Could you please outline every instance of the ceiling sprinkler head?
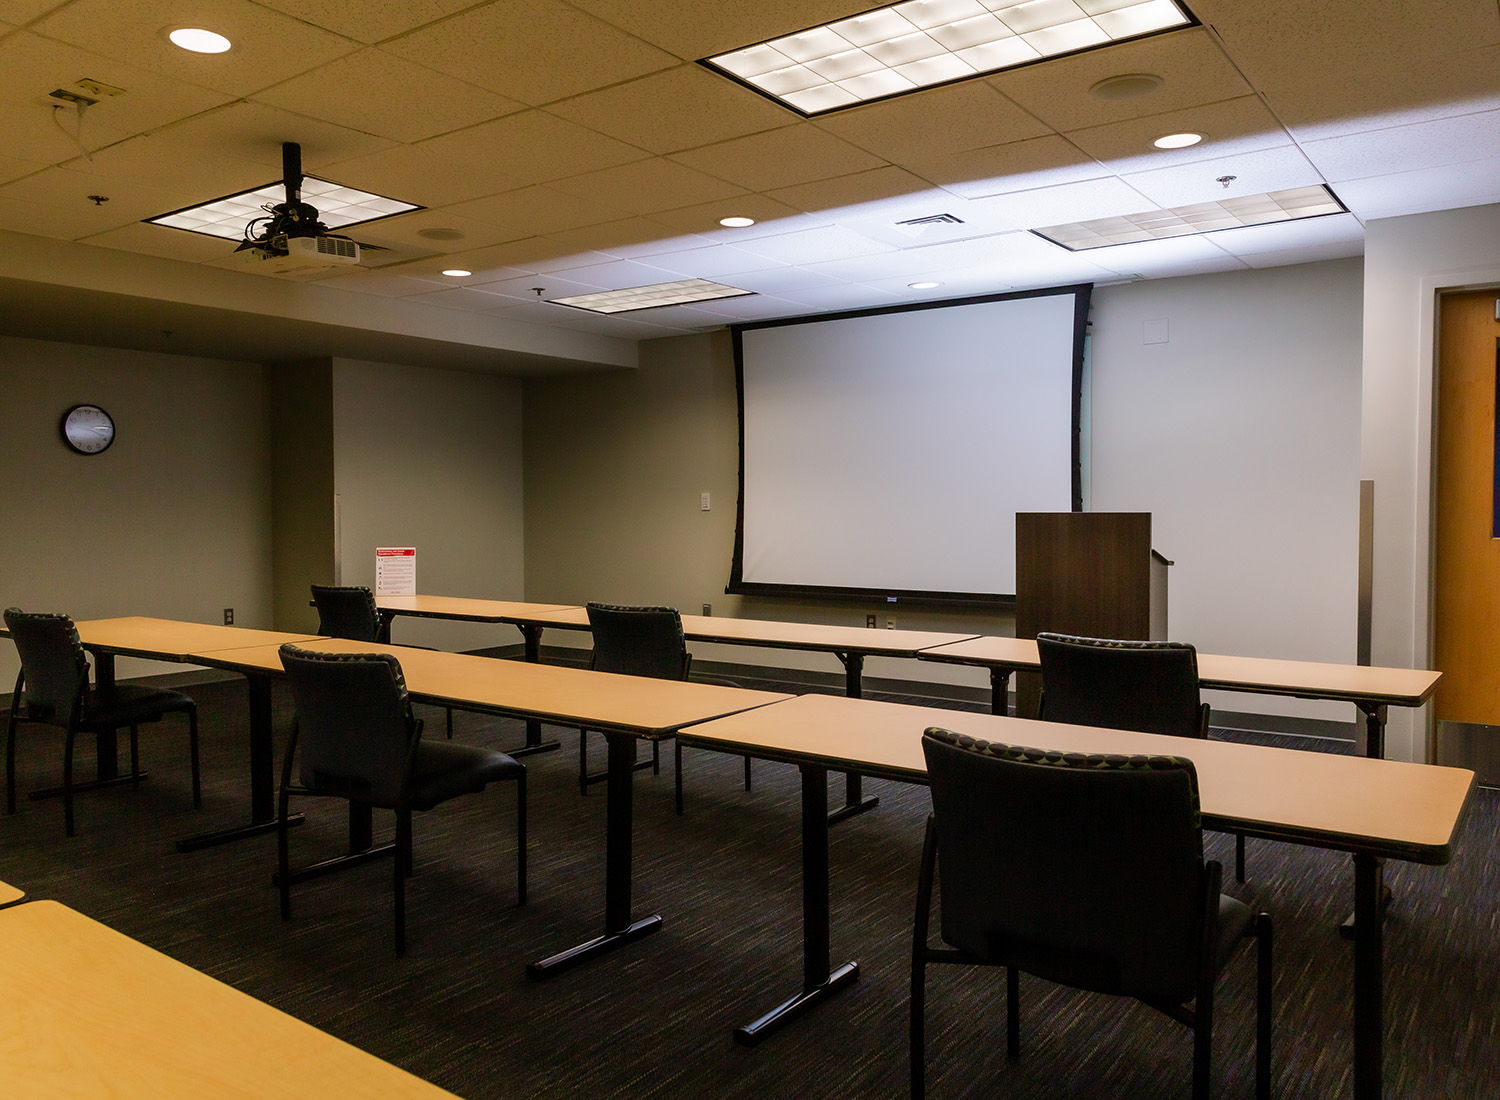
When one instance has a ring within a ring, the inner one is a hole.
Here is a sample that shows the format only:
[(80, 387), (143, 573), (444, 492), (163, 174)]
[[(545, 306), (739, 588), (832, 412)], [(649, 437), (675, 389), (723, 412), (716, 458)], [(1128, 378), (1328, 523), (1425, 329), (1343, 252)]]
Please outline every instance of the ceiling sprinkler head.
[(1216, 182), (1220, 183), (1223, 187), (1227, 189), (1231, 183), (1237, 179), (1237, 176), (1233, 175), (1226, 175), (1217, 177)]

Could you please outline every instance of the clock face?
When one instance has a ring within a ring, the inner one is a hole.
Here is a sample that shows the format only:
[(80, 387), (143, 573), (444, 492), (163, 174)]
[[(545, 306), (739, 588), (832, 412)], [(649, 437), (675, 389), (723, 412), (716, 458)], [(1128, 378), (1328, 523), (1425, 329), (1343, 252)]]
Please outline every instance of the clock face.
[(66, 413), (62, 423), (62, 434), (69, 447), (81, 454), (90, 455), (100, 453), (109, 447), (114, 440), (115, 430), (114, 422), (106, 411), (96, 405), (82, 404), (73, 407)]

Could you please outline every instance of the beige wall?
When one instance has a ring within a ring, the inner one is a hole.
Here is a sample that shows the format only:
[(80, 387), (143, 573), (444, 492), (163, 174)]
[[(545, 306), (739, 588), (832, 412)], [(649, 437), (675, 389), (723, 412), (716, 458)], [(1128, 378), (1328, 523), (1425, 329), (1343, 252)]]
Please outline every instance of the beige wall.
[[(521, 456), (521, 386), (518, 380), (493, 375), (335, 359), (332, 374), (333, 485), (336, 499), (339, 583), (374, 586), (374, 553), (376, 546), (416, 546), (417, 580), (420, 592), (500, 599), (522, 599), (525, 587)], [(448, 649), (471, 649), (519, 642), (519, 634), (511, 627), (405, 619), (394, 625), (393, 640)], [(307, 578), (304, 585), (333, 578)]]
[[(1375, 520), (1372, 658), (1374, 664), (1431, 668), (1431, 510), (1435, 312), (1436, 295), (1443, 289), (1500, 285), (1500, 205), (1487, 205), (1369, 222), (1366, 232), (1361, 477), (1373, 479)], [(1386, 754), (1401, 759), (1427, 760), (1431, 706), (1419, 712), (1392, 709)]]
[[(219, 622), (225, 607), (235, 607), (238, 625), (268, 627), (271, 619), (271, 513), (265, 369), (257, 365), (0, 337), (0, 470), (5, 488), (5, 528), (0, 540), (0, 602), (29, 609), (65, 611), (79, 619), (131, 614)], [(101, 455), (86, 457), (69, 452), (59, 437), (59, 423), (67, 407), (84, 402), (99, 404), (113, 416), (118, 440)], [(9, 691), (17, 671), (13, 647), (0, 645), (0, 691)], [(124, 677), (177, 668), (121, 659), (117, 672)]]
[(309, 605), (308, 577), (331, 578), (335, 575), (332, 373), (331, 359), (277, 363), (270, 368), (273, 515), (272, 520), (274, 625), (279, 631), (316, 632), (319, 617)]

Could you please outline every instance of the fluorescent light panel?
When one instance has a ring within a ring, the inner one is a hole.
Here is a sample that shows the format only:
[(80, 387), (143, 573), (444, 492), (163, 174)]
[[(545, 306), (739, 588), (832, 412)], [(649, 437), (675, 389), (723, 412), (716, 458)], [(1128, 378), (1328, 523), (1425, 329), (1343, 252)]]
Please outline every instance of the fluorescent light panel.
[(749, 295), (753, 292), (703, 279), (688, 279), (679, 281), (552, 299), (550, 302), (603, 314), (612, 314), (703, 301)]
[[(197, 206), (147, 219), (147, 222), (237, 241), (242, 240), (249, 221), (265, 216), (264, 206), (285, 202), (285, 186), (279, 181), (254, 190), (240, 193)], [(331, 231), (422, 208), (417, 205), (388, 198), (312, 177), (305, 176), (302, 183), (301, 199), (318, 209), (320, 219)]]
[(1128, 215), (1033, 229), (1034, 233), (1071, 251), (1080, 251), (1117, 245), (1316, 217), (1345, 212), (1347, 208), (1323, 184), (1263, 194), (1231, 197), (1216, 201)]
[(808, 116), (870, 101), (1193, 24), (1196, 20), (1174, 0), (909, 0), (707, 59), (707, 63)]

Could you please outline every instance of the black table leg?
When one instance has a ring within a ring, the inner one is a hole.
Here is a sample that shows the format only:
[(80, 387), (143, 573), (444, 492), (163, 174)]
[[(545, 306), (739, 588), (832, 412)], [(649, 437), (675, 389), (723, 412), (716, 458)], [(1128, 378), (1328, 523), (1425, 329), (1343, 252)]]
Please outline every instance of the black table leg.
[[(1364, 753), (1368, 758), (1383, 759), (1384, 751), (1384, 731), (1388, 715), (1388, 707), (1383, 704), (1359, 702), (1357, 706), (1365, 716), (1366, 722), (1364, 734)], [(1376, 909), (1377, 919), (1383, 920), (1387, 908), (1392, 898), (1392, 891), (1382, 883)], [(1339, 929), (1340, 935), (1347, 939), (1357, 939), (1356, 930), (1359, 917), (1357, 912), (1346, 919)]]
[(603, 935), (527, 966), (527, 974), (534, 979), (549, 978), (573, 966), (613, 950), (659, 930), (662, 917), (655, 915), (631, 922), (631, 882), (635, 737), (622, 733), (606, 733), (609, 753), (606, 819), (606, 877), (605, 926)]
[[(249, 825), (195, 836), (178, 840), (177, 847), (180, 852), (192, 851), (276, 831), (276, 806), (274, 783), (274, 736), (271, 700), (271, 679), (268, 673), (247, 674), (249, 706), (251, 797), (251, 821)], [(288, 816), (289, 824), (300, 825), (303, 819), (301, 813)]]
[(830, 970), (830, 929), (827, 771), (821, 766), (802, 765), (802, 839), (804, 967), (803, 987), (800, 992), (748, 1025), (735, 1030), (733, 1039), (742, 1046), (754, 1046), (785, 1023), (807, 1011), (858, 979), (858, 962), (846, 962), (834, 970)]
[[(828, 824), (832, 825), (847, 818), (866, 811), (878, 805), (878, 796), (865, 797), (862, 793), (862, 777), (856, 773), (845, 772), (845, 803), (827, 816)], [(844, 666), (846, 674), (846, 695), (850, 698), (862, 698), (862, 671), (865, 654), (849, 652), (837, 652), (836, 655)]]
[(991, 713), (1004, 716), (1009, 714), (1009, 687), (1010, 673), (1009, 669), (990, 668), (991, 688)]
[(1383, 1086), (1383, 923), (1379, 912), (1383, 890), (1383, 861), (1373, 856), (1357, 854), (1353, 857), (1355, 869), (1354, 1008), (1354, 1100), (1380, 1100)]
[[(561, 747), (559, 741), (542, 742), (541, 721), (534, 719), (526, 719), (526, 738), (523, 746), (508, 753), (513, 757), (519, 757), (557, 750)], [(523, 635), (525, 659), (528, 663), (540, 663), (540, 646), (543, 628), (540, 624), (516, 624)]]
[[(292, 871), (290, 875), (290, 883), (295, 884), (319, 877), (395, 853), (396, 845), (390, 842), (377, 846), (373, 845), (373, 814), (370, 804), (351, 801), (349, 805), (349, 834), (347, 854), (329, 859)], [(272, 884), (280, 885), (280, 871), (272, 875)]]
[[(100, 786), (110, 785), (119, 777), (117, 731), (110, 729), (97, 732), (97, 781)], [(115, 657), (113, 653), (94, 652), (95, 686), (101, 694), (113, 690), (115, 683)], [(75, 783), (75, 791), (88, 788)]]

